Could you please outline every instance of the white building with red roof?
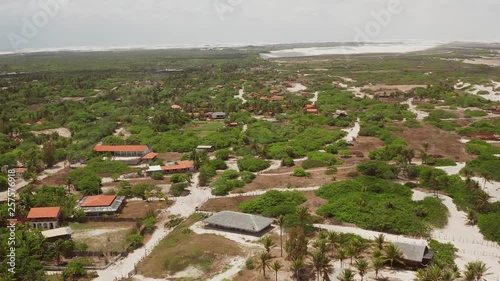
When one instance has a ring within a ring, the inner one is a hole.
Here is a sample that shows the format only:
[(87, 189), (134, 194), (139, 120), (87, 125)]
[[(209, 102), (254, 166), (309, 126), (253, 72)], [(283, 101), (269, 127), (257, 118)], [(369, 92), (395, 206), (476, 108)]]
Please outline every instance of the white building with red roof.
[(40, 228), (53, 229), (58, 227), (59, 220), (61, 215), (61, 207), (34, 207), (36, 208), (31, 208), (28, 214), (27, 219), (34, 228)]
[(164, 166), (149, 166), (149, 169), (145, 173), (149, 175), (155, 172), (160, 172), (164, 174), (169, 174), (184, 173), (188, 172), (193, 171), (195, 170), (195, 166), (193, 161), (177, 161), (179, 162), (174, 162), (166, 165)]

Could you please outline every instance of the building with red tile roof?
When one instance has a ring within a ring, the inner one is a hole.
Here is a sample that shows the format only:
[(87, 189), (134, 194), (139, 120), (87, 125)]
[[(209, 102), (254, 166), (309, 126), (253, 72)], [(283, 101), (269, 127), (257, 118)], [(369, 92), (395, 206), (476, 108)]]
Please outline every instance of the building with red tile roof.
[(83, 210), (87, 216), (101, 216), (105, 215), (109, 216), (113, 216), (120, 212), (123, 208), (126, 203), (124, 196), (110, 195), (97, 195), (93, 196), (87, 196), (82, 198), (79, 202), (77, 208)]
[(145, 155), (150, 152), (150, 148), (148, 146), (144, 145), (97, 145), (94, 147), (94, 151), (102, 153), (108, 153), (108, 152), (113, 154), (113, 156), (132, 157), (136, 156), (137, 157), (141, 157)]
[(284, 99), (284, 97), (282, 96), (272, 96), (270, 99), (270, 101), (283, 101)]
[(60, 207), (37, 207), (35, 208), (31, 208), (28, 214), (27, 219), (31, 224), (35, 228), (46, 228), (50, 229), (57, 228), (59, 220), (61, 214), (60, 211)]
[(310, 108), (312, 109), (306, 109), (306, 111), (307, 113), (316, 114), (318, 113), (318, 109)]
[(195, 167), (194, 162), (192, 161), (179, 161), (163, 166), (150, 166), (148, 170), (146, 172), (147, 174), (151, 174), (155, 172), (160, 172), (164, 174), (187, 173), (185, 172), (194, 171)]

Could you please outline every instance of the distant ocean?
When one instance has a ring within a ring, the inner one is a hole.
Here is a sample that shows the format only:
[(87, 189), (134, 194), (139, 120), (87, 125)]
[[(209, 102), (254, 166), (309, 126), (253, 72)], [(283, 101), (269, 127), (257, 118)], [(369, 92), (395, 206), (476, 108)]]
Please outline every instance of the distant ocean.
[[(378, 53), (404, 53), (425, 50), (438, 46), (445, 43), (418, 41), (413, 41), (409, 42), (403, 41), (396, 41), (392, 42), (352, 43), (330, 42), (335, 46), (327, 47), (313, 47), (288, 49), (273, 51), (260, 55), (266, 59), (271, 58), (292, 57), (313, 56), (324, 55), (347, 54)], [(8, 50), (0, 50), (0, 55), (55, 52), (89, 52), (112, 51), (149, 50), (184, 49), (208, 49), (231, 48), (242, 48), (252, 46), (268, 46), (279, 45), (304, 44), (312, 45), (316, 44), (323, 46), (329, 42), (296, 42), (294, 43), (242, 43), (224, 44), (202, 45), (191, 45), (187, 44), (181, 45), (132, 46), (94, 46), (72, 47), (59, 47), (35, 49), (24, 49), (16, 51)]]

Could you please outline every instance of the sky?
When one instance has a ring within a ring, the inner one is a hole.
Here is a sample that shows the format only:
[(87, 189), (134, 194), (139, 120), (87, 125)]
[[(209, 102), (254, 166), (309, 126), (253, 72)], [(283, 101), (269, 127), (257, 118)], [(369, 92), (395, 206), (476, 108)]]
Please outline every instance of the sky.
[(416, 40), (447, 42), (452, 41), (477, 41), (500, 42), (500, 0), (139, 0), (0, 0), (0, 51), (73, 47), (179, 46), (195, 46), (229, 44), (253, 44), (307, 42), (342, 42), (365, 41)]

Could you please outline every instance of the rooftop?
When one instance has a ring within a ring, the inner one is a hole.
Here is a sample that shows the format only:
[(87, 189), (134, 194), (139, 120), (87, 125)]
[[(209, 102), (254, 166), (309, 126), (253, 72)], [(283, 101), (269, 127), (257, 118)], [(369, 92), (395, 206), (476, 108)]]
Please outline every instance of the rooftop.
[[(424, 258), (424, 257), (429, 254), (426, 252), (430, 252), (427, 246), (426, 245), (408, 244), (410, 243), (395, 242), (394, 244), (403, 252), (403, 256), (405, 260), (413, 261), (418, 262), (422, 262)], [(432, 259), (432, 254), (431, 257)]]
[(110, 206), (116, 198), (118, 196), (114, 195), (98, 195), (94, 196), (89, 196), (85, 197), (80, 205), (82, 207), (93, 207)]
[(249, 232), (258, 233), (272, 224), (273, 220), (269, 218), (261, 216), (243, 213), (228, 211), (224, 211), (217, 213), (208, 218), (203, 221), (209, 224), (225, 228), (229, 228), (241, 230)]
[[(120, 207), (125, 199), (125, 196), (120, 196), (112, 195), (112, 197), (116, 197), (115, 198), (110, 205), (96, 206), (85, 206), (82, 204), (86, 201), (87, 197), (82, 198), (77, 208), (81, 208), (85, 213), (89, 213), (110, 212), (116, 212)], [(89, 197), (93, 197), (94, 196), (89, 196)]]
[(60, 207), (39, 207), (35, 208), (31, 208), (29, 213), (27, 217), (29, 219), (51, 218), (57, 218), (59, 214), (60, 210)]
[(194, 162), (192, 161), (178, 161), (176, 165), (174, 162), (174, 164), (163, 166), (160, 168), (164, 171), (174, 170), (183, 169), (187, 169), (194, 168)]
[(74, 232), (73, 231), (70, 227), (59, 227), (61, 228), (57, 228), (43, 231), (40, 233), (46, 238), (52, 238), (61, 236), (70, 235)]
[(153, 159), (157, 157), (158, 155), (157, 153), (151, 152), (142, 157), (142, 159)]
[(94, 147), (94, 151), (99, 152), (142, 152), (148, 149), (148, 146), (144, 145), (97, 145)]

